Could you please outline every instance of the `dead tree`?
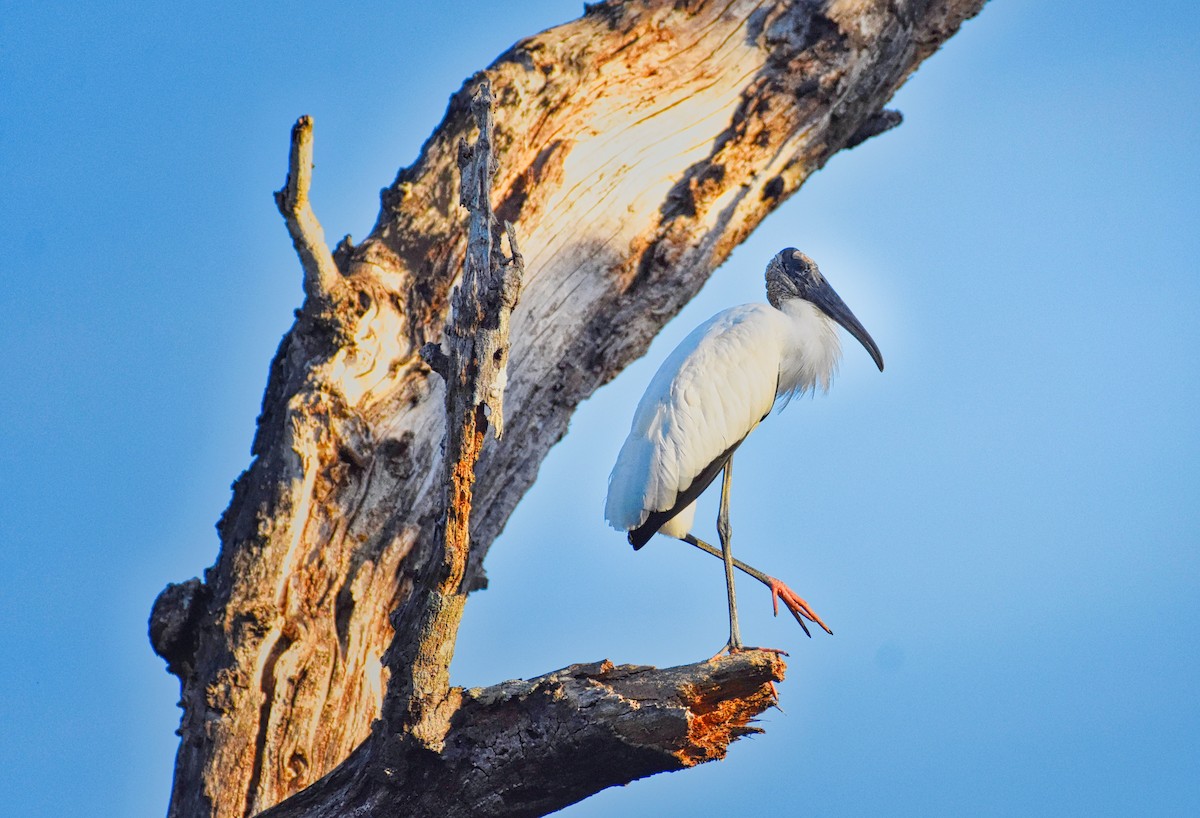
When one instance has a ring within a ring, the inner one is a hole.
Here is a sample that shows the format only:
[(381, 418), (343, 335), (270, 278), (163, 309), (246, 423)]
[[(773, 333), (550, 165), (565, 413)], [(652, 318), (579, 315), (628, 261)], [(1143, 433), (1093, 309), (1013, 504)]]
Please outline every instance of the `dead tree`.
[[(641, 0), (590, 5), (582, 18), (522, 41), (464, 84), (416, 161), (383, 191), (378, 222), (366, 240), (329, 251), (308, 199), (313, 130), (305, 117), (294, 128), (287, 184), (276, 196), (303, 265), (305, 300), (272, 363), (248, 469), (236, 480), (232, 501), (220, 521), (221, 554), (203, 578), (167, 587), (156, 602), (150, 621), (152, 644), (181, 682), (183, 712), (170, 816), (241, 818), (276, 805), (271, 815), (539, 815), (579, 800), (609, 785), (718, 758), (768, 704), (784, 666), (761, 651), (674, 669), (580, 663), (533, 680), (468, 691), (449, 687), (447, 672), (465, 596), (484, 585), (483, 558), (578, 403), (634, 359), (739, 242), (834, 154), (900, 122), (884, 104), (914, 70), (983, 5), (983, 0), (786, 0), (777, 2)], [(478, 88), (494, 92), (495, 132), (488, 134), (487, 104), (470, 104)], [(500, 250), (502, 222), (512, 223), (507, 254)], [(470, 231), (459, 207), (460, 195), (473, 209)]]

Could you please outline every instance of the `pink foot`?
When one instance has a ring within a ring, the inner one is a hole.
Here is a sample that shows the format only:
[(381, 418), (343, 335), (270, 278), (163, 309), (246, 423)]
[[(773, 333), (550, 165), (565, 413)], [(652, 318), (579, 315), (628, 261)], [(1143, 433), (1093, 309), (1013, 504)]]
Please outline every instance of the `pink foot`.
[(787, 651), (779, 648), (756, 648), (756, 646), (746, 645), (740, 645), (735, 648), (726, 641), (724, 648), (717, 651), (713, 655), (708, 657), (708, 662), (725, 655), (742, 654), (749, 650), (763, 650), (771, 654), (778, 656), (787, 656)]
[(710, 662), (726, 654), (727, 653), (731, 655), (738, 653), (752, 651), (763, 651), (773, 653), (780, 656), (789, 656), (786, 650), (779, 649), (744, 645), (734, 648), (728, 642), (726, 645), (709, 659)]
[[(710, 662), (714, 661), (727, 653), (731, 655), (738, 653), (749, 651), (763, 651), (773, 653), (779, 656), (787, 656), (789, 655), (785, 650), (772, 648), (742, 646), (734, 648), (727, 643), (722, 649), (708, 660)], [(779, 699), (779, 695), (778, 690), (774, 682), (770, 681), (768, 683), (772, 692), (772, 705), (782, 712), (782, 708), (778, 705)]]
[(785, 605), (804, 630), (807, 635), (812, 636), (804, 620), (808, 620), (815, 623), (832, 636), (832, 631), (811, 608), (806, 601), (779, 580), (768, 577), (774, 612), (778, 616), (778, 603), (781, 598)]

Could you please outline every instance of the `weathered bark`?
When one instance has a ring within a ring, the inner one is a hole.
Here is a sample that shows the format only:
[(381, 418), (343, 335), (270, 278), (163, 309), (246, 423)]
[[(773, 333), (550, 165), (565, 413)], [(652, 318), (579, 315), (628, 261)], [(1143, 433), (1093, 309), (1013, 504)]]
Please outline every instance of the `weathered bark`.
[(383, 730), (390, 735), (404, 735), (429, 751), (440, 752), (458, 704), (450, 694), (449, 668), (468, 590), (465, 581), (470, 549), (470, 518), (473, 505), (475, 472), (489, 425), (498, 441), (503, 431), (503, 392), (509, 348), (510, 315), (518, 300), (523, 264), (511, 224), (506, 231), (513, 257), (506, 261), (499, 251), (491, 199), (491, 186), (495, 169), (493, 152), (492, 97), (489, 83), (483, 79), (471, 104), (480, 132), (474, 147), (460, 142), (461, 204), (471, 212), (466, 261), (462, 281), (454, 294), (452, 316), (447, 328), (448, 354), (432, 342), (421, 349), (422, 358), (445, 380), (447, 429), (442, 475), (443, 495), (439, 513), (440, 557), (427, 561), (428, 572), (420, 577), (397, 617), (416, 624), (409, 639), (396, 638), (384, 658), (392, 680), (385, 702)]
[(665, 670), (604, 662), (574, 666), (528, 681), (511, 681), (484, 689), (461, 691), (446, 745), (439, 753), (415, 751), (403, 741), (376, 731), (342, 766), (316, 784), (263, 814), (264, 818), (339, 818), (346, 815), (433, 816), (456, 818), (539, 816), (562, 808), (602, 789), (660, 772), (682, 769), (723, 757), (731, 740), (762, 731), (749, 721), (774, 702), (773, 682), (782, 679), (783, 663), (772, 653), (755, 651)]
[[(377, 782), (386, 755), (410, 784), (421, 753), (435, 753), (440, 739), (414, 749), (383, 726), (364, 744), (396, 686), (381, 658), (404, 656), (420, 639), (421, 620), (407, 604), (444, 554), (440, 528), (444, 385), (418, 353), (425, 342), (440, 342), (468, 242), (456, 203), (458, 143), (475, 132), (468, 101), (480, 79), (488, 78), (497, 98), (493, 203), (500, 218), (516, 224), (526, 255), (522, 306), (512, 314), (504, 438), (483, 442), (470, 517), (470, 550), (459, 588), (483, 586), (482, 559), (578, 403), (638, 355), (738, 242), (834, 153), (898, 121), (882, 106), (919, 63), (982, 7), (983, 0), (884, 0), (680, 2), (650, 0), (590, 6), (583, 18), (520, 42), (459, 91), (416, 162), (383, 191), (379, 222), (360, 245), (345, 241), (329, 255), (307, 203), (305, 144), (295, 133), (289, 181), (279, 200), (305, 267), (306, 300), (272, 364), (249, 469), (239, 479), (220, 525), (221, 553), (203, 580), (169, 586), (156, 603), (150, 626), (154, 646), (181, 680), (183, 714), (171, 816), (244, 816), (278, 803), (347, 761), (323, 786), (361, 774)], [(452, 691), (438, 703), (457, 713), (472, 696)], [(456, 745), (453, 725), (440, 752)], [(618, 782), (597, 777), (591, 791)], [(409, 698), (387, 705), (407, 713)]]

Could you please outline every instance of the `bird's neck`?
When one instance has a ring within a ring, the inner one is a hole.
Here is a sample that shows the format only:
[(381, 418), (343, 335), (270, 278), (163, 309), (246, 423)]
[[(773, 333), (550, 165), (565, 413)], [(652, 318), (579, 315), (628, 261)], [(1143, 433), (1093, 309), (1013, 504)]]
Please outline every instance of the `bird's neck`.
[(787, 317), (791, 338), (781, 362), (778, 395), (794, 394), (816, 389), (827, 390), (836, 371), (841, 352), (840, 345), (834, 322), (823, 312), (810, 302), (799, 298), (782, 299), (777, 308)]

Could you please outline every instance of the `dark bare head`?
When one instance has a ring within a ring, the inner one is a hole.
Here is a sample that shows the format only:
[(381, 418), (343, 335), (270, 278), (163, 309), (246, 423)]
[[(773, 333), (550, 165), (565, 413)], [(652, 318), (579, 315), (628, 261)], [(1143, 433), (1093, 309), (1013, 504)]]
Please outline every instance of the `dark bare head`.
[(785, 302), (792, 299), (802, 299), (811, 303), (831, 319), (843, 327), (863, 345), (881, 371), (884, 367), (881, 353), (870, 335), (826, 280), (813, 260), (795, 248), (786, 248), (772, 258), (765, 271), (767, 297), (770, 304), (778, 309), (782, 309)]

